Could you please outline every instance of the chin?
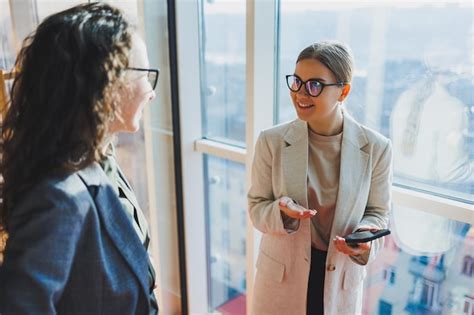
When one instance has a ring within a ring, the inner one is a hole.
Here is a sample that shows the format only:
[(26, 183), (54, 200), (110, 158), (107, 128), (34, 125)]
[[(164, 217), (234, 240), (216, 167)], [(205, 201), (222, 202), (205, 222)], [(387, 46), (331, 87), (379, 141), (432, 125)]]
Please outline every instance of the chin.
[(296, 109), (296, 113), (297, 117), (301, 120), (305, 120), (304, 117), (304, 115), (301, 115)]
[(129, 131), (130, 133), (134, 133), (140, 130), (140, 125), (138, 124), (133, 126), (132, 126)]
[(310, 120), (310, 115), (303, 113), (302, 113), (297, 109), (295, 107), (295, 110), (296, 114), (299, 119), (308, 122), (306, 121)]
[(138, 131), (140, 128), (140, 116), (134, 118), (130, 123), (128, 127), (129, 132), (133, 133)]
[(137, 132), (140, 128), (140, 125), (138, 124), (134, 124), (132, 125), (128, 125), (124, 127), (121, 131), (121, 132), (128, 133), (133, 133)]

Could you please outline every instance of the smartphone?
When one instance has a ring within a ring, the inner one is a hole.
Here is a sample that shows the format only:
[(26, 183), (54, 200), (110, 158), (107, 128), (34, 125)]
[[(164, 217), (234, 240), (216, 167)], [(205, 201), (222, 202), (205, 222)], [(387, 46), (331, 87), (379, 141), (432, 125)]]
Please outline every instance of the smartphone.
[(376, 239), (390, 234), (391, 233), (389, 229), (382, 229), (375, 232), (372, 232), (368, 230), (367, 231), (363, 231), (355, 232), (346, 236), (345, 235), (345, 240), (348, 245), (356, 245), (359, 243), (363, 243), (371, 241)]

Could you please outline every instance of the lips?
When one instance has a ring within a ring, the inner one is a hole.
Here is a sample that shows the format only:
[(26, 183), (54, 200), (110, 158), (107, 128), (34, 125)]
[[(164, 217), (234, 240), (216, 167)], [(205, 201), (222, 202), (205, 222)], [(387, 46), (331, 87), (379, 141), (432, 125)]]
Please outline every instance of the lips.
[(305, 109), (310, 108), (315, 106), (312, 104), (308, 104), (297, 102), (298, 107), (301, 108)]

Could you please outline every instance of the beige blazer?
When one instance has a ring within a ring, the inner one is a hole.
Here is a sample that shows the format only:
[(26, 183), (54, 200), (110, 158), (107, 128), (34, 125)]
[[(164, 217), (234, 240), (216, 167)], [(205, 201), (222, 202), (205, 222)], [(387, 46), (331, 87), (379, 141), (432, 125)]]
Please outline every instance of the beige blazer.
[[(260, 245), (252, 301), (252, 315), (306, 315), (306, 297), (311, 255), (311, 242), (310, 219), (301, 220), (297, 231), (288, 231), (284, 228), (277, 200), (283, 196), (289, 196), (307, 208), (308, 129), (307, 123), (298, 119), (261, 132), (257, 141), (252, 169), (252, 184), (248, 193), (249, 215), (255, 227), (263, 233)], [(390, 141), (378, 133), (359, 124), (345, 112), (341, 152), (341, 164), (338, 195), (330, 239), (351, 233), (363, 225), (373, 226), (383, 228), (387, 227), (391, 196), (390, 191), (392, 175), (392, 153)], [(373, 241), (370, 254), (365, 257), (350, 257), (338, 252), (331, 241), (328, 250), (324, 291), (324, 305), (325, 315), (338, 314), (342, 315), (361, 314), (363, 281), (366, 274), (365, 265), (374, 258), (379, 249), (383, 246), (383, 239)]]

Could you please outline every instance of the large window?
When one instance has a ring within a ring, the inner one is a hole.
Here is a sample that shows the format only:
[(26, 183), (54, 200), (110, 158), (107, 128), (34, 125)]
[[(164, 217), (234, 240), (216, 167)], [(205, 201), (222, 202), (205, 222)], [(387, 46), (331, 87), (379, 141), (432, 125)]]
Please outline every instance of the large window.
[[(245, 47), (245, 1), (212, 1), (202, 0), (200, 4), (200, 55), (202, 127), (202, 137), (217, 143), (224, 143), (230, 146), (245, 147), (245, 122), (246, 118), (245, 101), (246, 52)], [(218, 311), (227, 314), (245, 314), (246, 274), (246, 257), (245, 253), (246, 223), (245, 165), (207, 154), (204, 160), (204, 187), (205, 195), (208, 298), (208, 312)]]
[(346, 43), (352, 48), (356, 63), (351, 92), (345, 104), (348, 111), (360, 122), (379, 131), (392, 139), (394, 156), (395, 184), (450, 198), (473, 201), (474, 185), (473, 163), (474, 151), (474, 119), (472, 39), (473, 34), (472, 5), (464, 1), (439, 1), (432, 3), (425, 1), (397, 2), (385, 1), (366, 3), (331, 1), (297, 2), (290, 0), (281, 0), (280, 23), (278, 94), (278, 121), (292, 120), (295, 116), (283, 75), (293, 73), (296, 59), (301, 50), (314, 42), (327, 39), (335, 39)]
[(254, 144), (261, 129), (296, 118), (283, 75), (293, 73), (297, 54), (311, 43), (325, 39), (335, 39), (347, 43), (354, 52), (356, 64), (351, 93), (345, 105), (347, 111), (358, 121), (390, 138), (393, 144), (395, 173), (391, 227), (393, 233), (375, 264), (371, 266), (366, 281), (365, 314), (394, 314), (425, 313), (434, 314), (471, 312), (473, 291), (469, 285), (471, 267), (468, 253), (472, 251), (473, 197), (473, 143), (474, 113), (473, 88), (472, 5), (464, 1), (379, 1), (375, 2), (286, 0), (251, 1), (237, 0), (201, 0), (197, 2), (178, 1), (180, 101), (182, 135), (184, 195), (188, 256), (194, 258), (187, 263), (190, 313), (221, 312), (227, 314), (239, 314), (245, 305), (248, 313), (252, 297), (252, 287), (260, 237), (245, 215), (245, 194), (248, 189)]
[(245, 122), (246, 118), (245, 101), (245, 69), (246, 57), (245, 47), (245, 1), (216, 0), (218, 1), (201, 0), (200, 26), (201, 34), (201, 95), (203, 116), (203, 137), (244, 147), (245, 143)]
[[(474, 150), (474, 119), (472, 39), (473, 31), (471, 4), (461, 1), (451, 1), (431, 3), (424, 1), (406, 3), (385, 1), (368, 3), (316, 1), (312, 2), (280, 0), (280, 12), (277, 89), (277, 120), (281, 122), (296, 118), (283, 75), (293, 73), (296, 59), (301, 50), (316, 41), (334, 39), (347, 43), (353, 51), (356, 63), (351, 92), (345, 104), (346, 110), (361, 123), (378, 131), (392, 140), (394, 156), (394, 184), (409, 190), (471, 204), (474, 190), (473, 158)], [(464, 258), (473, 245), (473, 230), (469, 224), (430, 213), (429, 205), (416, 202), (420, 208), (400, 204), (395, 197), (390, 227), (393, 232), (378, 260), (370, 268), (366, 284), (364, 314), (398, 314), (419, 313), (440, 314), (461, 312), (465, 295), (472, 295), (472, 280), (463, 270), (467, 268)], [(440, 211), (450, 211), (448, 205)]]

